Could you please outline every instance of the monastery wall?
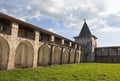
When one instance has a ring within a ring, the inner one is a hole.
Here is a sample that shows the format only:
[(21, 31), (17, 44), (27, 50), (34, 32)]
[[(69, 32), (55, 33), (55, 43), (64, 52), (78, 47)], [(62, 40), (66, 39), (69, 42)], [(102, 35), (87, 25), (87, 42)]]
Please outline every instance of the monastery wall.
[(80, 61), (81, 50), (81, 46), (77, 43), (75, 43), (75, 42), (63, 37), (48, 31), (37, 27), (32, 25), (16, 19), (1, 13), (0, 14), (0, 69), (5, 69), (22, 68), (26, 68), (42, 66), (55, 65), (64, 64), (75, 63), (79, 63)]
[(120, 47), (99, 47), (101, 48), (96, 48), (95, 51), (95, 61), (98, 62), (116, 62), (114, 63), (119, 62), (120, 62)]

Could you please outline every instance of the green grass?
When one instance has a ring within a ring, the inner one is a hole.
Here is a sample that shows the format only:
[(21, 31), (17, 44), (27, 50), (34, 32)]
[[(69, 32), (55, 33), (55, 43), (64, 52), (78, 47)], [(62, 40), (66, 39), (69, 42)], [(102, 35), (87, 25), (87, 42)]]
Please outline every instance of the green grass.
[(120, 64), (104, 63), (82, 63), (78, 64), (72, 64), (62, 65), (54, 66), (42, 67), (34, 68), (20, 69), (8, 70), (4, 70), (0, 71), (0, 81), (120, 81)]

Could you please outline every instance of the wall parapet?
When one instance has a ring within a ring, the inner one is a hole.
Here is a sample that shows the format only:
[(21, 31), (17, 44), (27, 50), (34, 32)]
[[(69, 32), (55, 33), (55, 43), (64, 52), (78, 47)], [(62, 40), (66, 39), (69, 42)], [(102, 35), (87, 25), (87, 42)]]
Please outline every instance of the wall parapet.
[(120, 58), (119, 60), (120, 56), (120, 46), (116, 46), (112, 47), (100, 47), (95, 49), (95, 61), (100, 62), (120, 62)]

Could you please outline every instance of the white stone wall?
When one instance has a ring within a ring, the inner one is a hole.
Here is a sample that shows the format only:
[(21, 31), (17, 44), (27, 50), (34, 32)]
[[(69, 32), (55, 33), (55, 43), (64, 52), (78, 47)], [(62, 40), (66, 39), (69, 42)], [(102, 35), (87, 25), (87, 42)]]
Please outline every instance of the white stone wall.
[(75, 38), (75, 42), (79, 43), (82, 47), (81, 61), (82, 62), (93, 62), (94, 60), (95, 55), (94, 52), (95, 54), (95, 49), (97, 45), (96, 40), (95, 38), (91, 36), (92, 37), (84, 37), (80, 38), (80, 37)]
[[(17, 23), (11, 23), (5, 32), (0, 32), (0, 40), (6, 40), (5, 45), (3, 41), (0, 42), (0, 45), (5, 47), (0, 48), (0, 58), (2, 59), (6, 59), (6, 62), (2, 61), (0, 63), (0, 69), (10, 69), (17, 68), (16, 64), (21, 64), (20, 67), (35, 67), (39, 66), (38, 62), (42, 63), (40, 65), (40, 66), (43, 65), (58, 64), (65, 63), (69, 63), (69, 61), (73, 63), (73, 60), (75, 60), (75, 64), (77, 62), (79, 62), (80, 57), (80, 52), (81, 50), (72, 45), (71, 41), (68, 41), (69, 46), (64, 43), (66, 42), (63, 42), (67, 39), (61, 39), (61, 45), (59, 41), (59, 44), (56, 44), (56, 42), (54, 46), (54, 44), (55, 38), (53, 35), (50, 35), (50, 39), (47, 41), (40, 41), (41, 35), (40, 36), (40, 31), (36, 30), (34, 30), (33, 34), (27, 35), (30, 37), (24, 37), (24, 35), (20, 35), (25, 33), (22, 33), (21, 33), (19, 29), (19, 24)], [(44, 46), (42, 45), (47, 45), (48, 47), (48, 49), (43, 49), (45, 50), (40, 51), (41, 46)], [(71, 48), (74, 52), (70, 58), (69, 57), (69, 49), (70, 51)], [(55, 50), (55, 46), (59, 47), (60, 48), (58, 55)], [(65, 49), (67, 49), (68, 51), (64, 53)], [(52, 44), (50, 43), (53, 43), (53, 48), (51, 48)], [(23, 44), (26, 46), (21, 46), (21, 44)], [(63, 47), (63, 53), (61, 49), (61, 48)], [(9, 48), (8, 49), (8, 50), (6, 49), (6, 53), (5, 50), (5, 48)], [(76, 54), (76, 58), (74, 58), (75, 54)], [(42, 55), (44, 58), (44, 59), (41, 57)], [(43, 59), (45, 61), (40, 61)], [(21, 61), (20, 63), (17, 61)], [(5, 55), (7, 56), (2, 56)], [(23, 31), (25, 32), (25, 30)], [(2, 50), (3, 48), (4, 50)], [(40, 57), (39, 55), (40, 53)], [(9, 32), (11, 33), (8, 33)], [(76, 53), (75, 52), (76, 50)], [(48, 54), (50, 55), (47, 55)]]

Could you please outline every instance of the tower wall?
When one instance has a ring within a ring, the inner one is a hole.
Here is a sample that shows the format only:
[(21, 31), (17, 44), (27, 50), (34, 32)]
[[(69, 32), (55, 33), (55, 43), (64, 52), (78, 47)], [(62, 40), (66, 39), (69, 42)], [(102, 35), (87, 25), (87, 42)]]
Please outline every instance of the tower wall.
[(92, 35), (90, 30), (89, 29), (88, 25), (87, 25), (86, 21), (85, 21), (82, 28), (80, 33), (79, 36), (75, 37), (73, 38), (75, 38), (75, 42), (79, 43), (82, 47), (81, 51), (82, 49), (81, 58), (81, 62), (93, 62), (94, 60), (95, 55), (95, 51), (96, 45), (97, 47), (96, 40), (97, 38), (93, 35)]
[(79, 43), (82, 47), (81, 51), (82, 49), (81, 58), (81, 62), (93, 62), (94, 60), (95, 53), (95, 49), (97, 45), (96, 44), (96, 39), (93, 37), (84, 37), (80, 38), (75, 38), (75, 42)]

